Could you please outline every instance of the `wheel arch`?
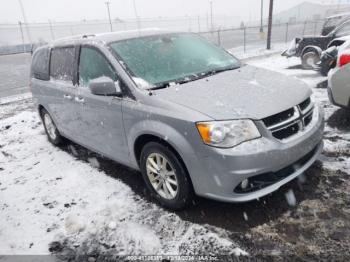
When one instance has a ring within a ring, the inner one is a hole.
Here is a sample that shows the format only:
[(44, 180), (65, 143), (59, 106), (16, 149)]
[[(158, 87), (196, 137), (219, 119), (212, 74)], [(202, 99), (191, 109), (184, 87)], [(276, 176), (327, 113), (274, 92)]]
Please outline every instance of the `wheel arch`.
[(188, 174), (188, 170), (184, 161), (182, 157), (176, 148), (167, 141), (159, 136), (158, 136), (154, 134), (146, 134), (139, 135), (136, 139), (133, 146), (133, 152), (139, 166), (140, 164), (140, 158), (142, 150), (145, 145), (150, 142), (156, 142), (168, 148), (177, 156), (179, 160), (183, 165), (186, 170)]
[(320, 47), (316, 46), (309, 46), (311, 45), (304, 47), (301, 53), (301, 55), (302, 57), (305, 53), (313, 51), (317, 53), (320, 57), (321, 56), (322, 50)]

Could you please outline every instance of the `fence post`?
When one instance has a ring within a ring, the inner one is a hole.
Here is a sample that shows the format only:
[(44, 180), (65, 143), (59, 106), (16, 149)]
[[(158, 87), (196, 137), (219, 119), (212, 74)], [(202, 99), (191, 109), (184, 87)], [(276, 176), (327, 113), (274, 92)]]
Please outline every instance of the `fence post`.
[(221, 46), (221, 40), (220, 29), (218, 29), (217, 33), (218, 41), (218, 45)]
[(49, 22), (49, 26), (51, 34), (52, 40), (55, 40), (55, 38), (52, 25), (50, 18), (48, 21)]
[(288, 35), (289, 31), (288, 33), (289, 29), (289, 24), (287, 21), (286, 26), (286, 30), (285, 41), (287, 44), (288, 40)]
[(304, 23), (303, 31), (302, 35), (306, 35), (305, 34), (307, 23), (307, 19)]
[(21, 36), (23, 47), (25, 43), (24, 39), (24, 36), (22, 26), (22, 24), (20, 20), (19, 23), (18, 21)]
[(316, 35), (317, 27), (317, 21), (315, 21), (314, 30), (314, 37)]
[(244, 48), (244, 53), (246, 53), (246, 27), (244, 27), (243, 30), (244, 37), (243, 38), (244, 44), (243, 42)]

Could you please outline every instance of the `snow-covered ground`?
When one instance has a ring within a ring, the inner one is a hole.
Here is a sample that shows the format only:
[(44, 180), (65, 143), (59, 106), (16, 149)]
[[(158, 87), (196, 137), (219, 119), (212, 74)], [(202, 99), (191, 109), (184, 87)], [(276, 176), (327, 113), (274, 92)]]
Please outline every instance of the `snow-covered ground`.
[[(182, 254), (249, 255), (262, 259), (287, 256), (298, 258), (309, 255), (310, 259), (315, 259), (319, 256), (341, 258), (350, 257), (350, 184), (348, 180), (350, 172), (350, 114), (331, 105), (328, 100), (324, 83), (326, 78), (319, 76), (317, 72), (301, 70), (298, 59), (287, 59), (271, 53), (268, 57), (249, 60), (250, 64), (282, 73), (305, 81), (314, 91), (314, 100), (323, 106), (326, 113), (325, 150), (320, 160), (306, 173), (302, 183), (291, 183), (286, 190), (281, 190), (259, 201), (246, 204), (225, 204), (202, 199), (190, 210), (174, 213), (163, 209), (148, 200), (143, 191), (133, 186), (141, 181), (139, 173), (120, 166), (70, 142), (60, 148), (52, 146), (47, 140), (38, 116), (29, 99), (0, 105), (0, 254), (48, 254), (52, 252), (66, 258), (71, 258), (77, 255), (104, 256), (108, 257), (128, 255)], [(131, 182), (124, 177), (132, 177)]]
[(83, 252), (90, 252), (94, 250), (105, 251), (115, 255), (168, 254), (190, 254), (194, 252), (210, 252), (214, 254), (218, 251), (234, 255), (247, 254), (239, 248), (236, 243), (229, 239), (226, 231), (215, 227), (198, 225), (182, 220), (178, 216), (140, 198), (124, 183), (105, 174), (99, 167), (99, 161), (93, 156), (88, 158), (88, 162), (79, 161), (74, 156), (79, 154), (73, 145), (69, 145), (71, 154), (48, 143), (37, 113), (31, 110), (26, 110), (9, 117), (1, 117), (0, 162), (0, 254), (49, 254), (49, 248), (58, 249), (56, 241), (68, 238), (72, 246), (79, 245)]

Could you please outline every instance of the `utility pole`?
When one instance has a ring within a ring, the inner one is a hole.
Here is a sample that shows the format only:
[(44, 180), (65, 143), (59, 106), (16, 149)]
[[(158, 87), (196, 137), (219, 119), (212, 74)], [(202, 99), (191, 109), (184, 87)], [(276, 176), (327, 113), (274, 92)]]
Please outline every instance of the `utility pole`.
[(26, 27), (26, 30), (29, 42), (31, 43), (32, 42), (30, 33), (27, 20), (26, 17), (24, 8), (21, 0), (18, 0), (19, 2), (22, 14), (24, 23)]
[(107, 7), (108, 15), (109, 19), (110, 27), (111, 32), (113, 32), (113, 28), (110, 14), (110, 7), (109, 9), (110, 2), (108, 1), (106, 2), (105, 3)]
[(260, 29), (260, 33), (263, 33), (264, 29), (263, 31), (263, 0), (261, 0), (261, 22)]
[(55, 40), (55, 38), (52, 26), (51, 20), (50, 19), (48, 20), (51, 34), (53, 40)]
[(268, 28), (267, 45), (267, 49), (270, 50), (271, 48), (271, 40), (272, 30), (273, 14), (273, 0), (270, 0), (269, 13), (268, 24)]
[(139, 33), (141, 29), (141, 27), (140, 20), (138, 14), (136, 6), (135, 0), (133, 0), (133, 2), (134, 10), (137, 21), (137, 26)]
[(214, 29), (213, 20), (213, 3), (214, 2), (210, 1), (210, 12), (211, 26), (211, 31), (215, 30)]

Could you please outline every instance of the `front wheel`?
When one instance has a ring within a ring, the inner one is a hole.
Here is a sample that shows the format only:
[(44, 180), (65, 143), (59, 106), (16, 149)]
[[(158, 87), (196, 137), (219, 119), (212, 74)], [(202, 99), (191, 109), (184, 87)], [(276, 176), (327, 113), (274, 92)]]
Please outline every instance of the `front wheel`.
[(302, 65), (303, 69), (313, 69), (317, 68), (317, 64), (320, 60), (320, 57), (318, 53), (314, 51), (310, 51), (303, 54), (301, 59), (302, 61)]
[(180, 160), (171, 149), (161, 144), (154, 142), (150, 142), (145, 145), (141, 152), (140, 167), (145, 182), (152, 196), (163, 206), (170, 209), (175, 210), (183, 209), (185, 207), (190, 204), (193, 198), (193, 192), (192, 185), (186, 170)]

